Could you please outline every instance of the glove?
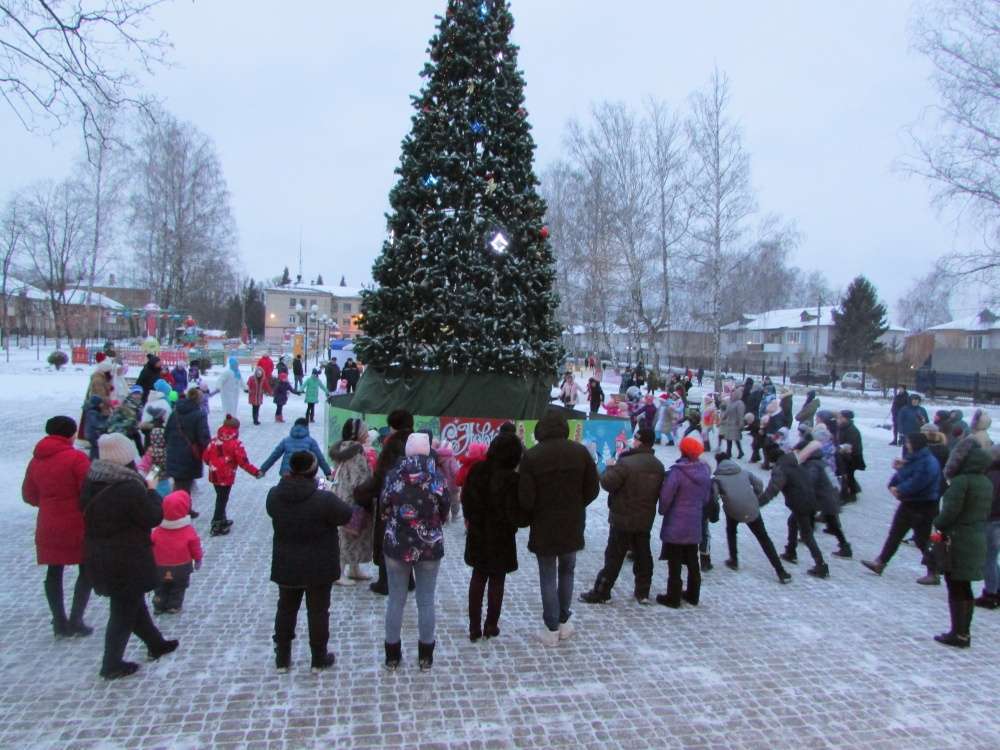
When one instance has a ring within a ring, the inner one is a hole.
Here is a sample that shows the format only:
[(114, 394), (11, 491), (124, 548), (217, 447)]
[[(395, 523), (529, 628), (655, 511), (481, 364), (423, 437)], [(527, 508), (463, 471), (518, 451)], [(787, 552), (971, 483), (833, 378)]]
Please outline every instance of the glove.
[(935, 530), (929, 535), (929, 540), (934, 543), (941, 543), (943, 538), (942, 534), (939, 530)]
[(200, 570), (202, 566), (202, 562), (201, 560), (197, 560), (194, 564), (194, 569), (196, 570)]

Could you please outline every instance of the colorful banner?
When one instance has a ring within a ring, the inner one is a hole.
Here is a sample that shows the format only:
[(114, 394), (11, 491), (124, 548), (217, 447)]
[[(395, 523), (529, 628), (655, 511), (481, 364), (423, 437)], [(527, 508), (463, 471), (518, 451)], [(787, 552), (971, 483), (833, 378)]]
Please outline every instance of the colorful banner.
[[(478, 443), (488, 446), (499, 433), (500, 426), (511, 420), (497, 419), (448, 417), (431, 417), (416, 415), (413, 420), (416, 431), (428, 431), (437, 439), (451, 444), (456, 456), (464, 455), (471, 445)], [(628, 420), (569, 420), (569, 438), (587, 446), (602, 472), (609, 458), (616, 457), (626, 448), (631, 429)], [(338, 443), (345, 421), (351, 418), (363, 418), (370, 429), (375, 429), (384, 435), (388, 434), (387, 415), (364, 414), (336, 407), (327, 407), (327, 444)], [(538, 420), (518, 420), (514, 422), (517, 434), (527, 450), (537, 445), (534, 433)]]
[(583, 443), (587, 447), (598, 466), (599, 471), (603, 472), (609, 459), (615, 459), (626, 449), (628, 440), (631, 433), (630, 425), (628, 421), (593, 420), (584, 423), (583, 434)]

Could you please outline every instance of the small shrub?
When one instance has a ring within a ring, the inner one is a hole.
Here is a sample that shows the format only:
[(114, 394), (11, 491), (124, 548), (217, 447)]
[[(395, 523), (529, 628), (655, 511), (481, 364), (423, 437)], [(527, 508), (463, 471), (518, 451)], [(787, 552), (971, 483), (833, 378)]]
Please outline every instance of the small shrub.
[(67, 354), (59, 350), (56, 350), (49, 355), (47, 359), (48, 363), (56, 368), (57, 372), (61, 367), (67, 364), (69, 360)]

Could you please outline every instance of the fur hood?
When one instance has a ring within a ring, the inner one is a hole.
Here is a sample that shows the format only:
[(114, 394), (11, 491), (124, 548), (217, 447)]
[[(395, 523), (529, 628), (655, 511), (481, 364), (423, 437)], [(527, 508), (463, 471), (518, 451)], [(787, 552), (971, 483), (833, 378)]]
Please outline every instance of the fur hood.
[(335, 443), (329, 450), (329, 457), (334, 461), (338, 463), (343, 463), (358, 455), (363, 454), (363, 447), (359, 442), (347, 440)]

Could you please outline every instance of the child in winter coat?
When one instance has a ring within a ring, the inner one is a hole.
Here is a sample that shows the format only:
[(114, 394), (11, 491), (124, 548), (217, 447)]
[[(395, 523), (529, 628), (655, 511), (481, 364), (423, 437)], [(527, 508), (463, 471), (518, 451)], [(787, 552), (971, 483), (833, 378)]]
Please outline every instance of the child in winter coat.
[(326, 396), (330, 395), (328, 390), (319, 377), (320, 373), (320, 369), (313, 369), (311, 375), (305, 380), (304, 385), (305, 402), (307, 406), (306, 411), (306, 418), (310, 424), (315, 422), (315, 408), (319, 398), (319, 392), (321, 389)]
[(260, 410), (264, 397), (270, 390), (270, 386), (263, 368), (259, 366), (255, 368), (253, 375), (248, 380), (247, 385), (248, 401), (252, 409), (253, 425), (260, 425), (259, 416)]
[(718, 427), (719, 421), (719, 412), (717, 407), (714, 392), (704, 396), (701, 413), (701, 436), (705, 452), (710, 452), (711, 448), (711, 440), (712, 432)]
[(228, 414), (215, 436), (203, 453), (203, 460), (209, 467), (209, 482), (214, 486), (216, 494), (215, 510), (211, 527), (211, 536), (227, 535), (234, 523), (226, 517), (226, 509), (232, 488), (236, 478), (237, 467), (257, 478), (261, 471), (248, 460), (245, 448), (239, 438), (239, 420)]
[(144, 424), (148, 424), (148, 442), (146, 451), (138, 466), (139, 471), (147, 477), (154, 471), (159, 480), (156, 489), (157, 493), (164, 497), (170, 492), (171, 484), (166, 472), (166, 447), (165, 432), (166, 410), (161, 407), (153, 407), (149, 415), (150, 421)]
[(294, 389), (288, 381), (288, 373), (279, 371), (278, 382), (274, 385), (272, 397), (276, 408), (275, 417), (275, 422), (284, 422), (282, 411), (288, 400), (288, 394), (293, 393), (300, 396), (300, 392)]
[(292, 426), (289, 436), (280, 441), (271, 454), (260, 467), (260, 476), (264, 474), (277, 462), (281, 460), (280, 473), (283, 477), (288, 473), (291, 456), (298, 452), (310, 452), (316, 457), (320, 469), (324, 475), (330, 477), (332, 473), (324, 455), (316, 441), (310, 436), (308, 422), (303, 418), (297, 418)]
[(458, 499), (459, 489), (456, 480), (457, 474), (461, 467), (459, 463), (455, 458), (453, 449), (450, 443), (433, 440), (432, 445), (436, 459), (437, 468), (444, 478), (447, 484), (449, 495), (452, 499), (451, 508), (451, 520), (457, 519), (461, 513), (461, 505)]
[(132, 386), (128, 395), (125, 399), (111, 415), (107, 423), (106, 433), (121, 433), (130, 438), (136, 445), (137, 453), (141, 454), (142, 448), (138, 424), (142, 406), (143, 396), (141, 386)]
[(160, 525), (152, 530), (151, 535), (154, 556), (160, 581), (153, 595), (154, 614), (175, 614), (181, 611), (186, 590), (189, 584), (192, 569), (200, 569), (203, 555), (200, 539), (191, 522), (190, 513), (191, 501), (190, 496), (185, 490), (169, 493), (163, 501), (163, 520)]
[(468, 448), (465, 454), (458, 457), (459, 468), (455, 478), (456, 487), (463, 488), (469, 473), (474, 465), (486, 459), (488, 448), (485, 444), (479, 443), (473, 443)]

